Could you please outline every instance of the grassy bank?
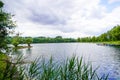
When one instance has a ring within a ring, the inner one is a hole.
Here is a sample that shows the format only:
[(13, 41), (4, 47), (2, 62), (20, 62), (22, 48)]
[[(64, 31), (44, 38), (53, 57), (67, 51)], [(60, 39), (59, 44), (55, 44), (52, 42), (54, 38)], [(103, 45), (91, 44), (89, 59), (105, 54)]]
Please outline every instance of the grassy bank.
[(108, 42), (103, 42), (103, 43), (116, 45), (120, 45), (120, 41), (112, 41)]
[(105, 42), (97, 42), (98, 45), (102, 45), (105, 46), (103, 45), (108, 46), (120, 46), (120, 41), (107, 41)]

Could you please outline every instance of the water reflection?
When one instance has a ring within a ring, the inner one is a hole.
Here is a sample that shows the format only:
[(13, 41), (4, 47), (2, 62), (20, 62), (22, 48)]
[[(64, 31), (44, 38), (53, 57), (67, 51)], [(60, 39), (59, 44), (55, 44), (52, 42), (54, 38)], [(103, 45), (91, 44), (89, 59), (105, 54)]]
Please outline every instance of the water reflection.
[(31, 55), (32, 51), (32, 49), (31, 48), (27, 48), (26, 50), (26, 54), (27, 54)]
[(11, 55), (20, 55), (24, 52), (23, 51), (22, 49), (13, 48)]
[(114, 56), (114, 60), (117, 60), (117, 62), (120, 62), (120, 48), (115, 48), (114, 46), (114, 54), (115, 52)]
[(101, 46), (101, 49), (100, 47), (102, 53), (100, 54), (102, 55), (96, 54), (99, 55), (100, 58), (97, 58), (97, 59), (94, 65), (98, 65), (98, 63), (100, 63), (100, 67), (98, 71), (100, 74), (105, 74), (103, 73), (109, 74), (109, 80), (120, 80), (120, 48), (118, 47), (103, 46)]
[(113, 47), (114, 54), (113, 57), (114, 61), (113, 70), (112, 69), (113, 75), (112, 76), (117, 78), (117, 80), (120, 80), (120, 47)]

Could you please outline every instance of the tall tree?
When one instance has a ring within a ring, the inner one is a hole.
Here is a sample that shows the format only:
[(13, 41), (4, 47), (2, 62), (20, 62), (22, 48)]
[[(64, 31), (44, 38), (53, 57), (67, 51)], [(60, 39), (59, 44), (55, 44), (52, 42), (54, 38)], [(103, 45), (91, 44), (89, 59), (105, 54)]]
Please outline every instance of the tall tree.
[(31, 45), (30, 45), (33, 41), (33, 39), (31, 38), (26, 38), (26, 42), (30, 48)]
[(15, 24), (12, 20), (12, 16), (14, 15), (11, 15), (11, 14), (4, 11), (3, 8), (4, 4), (1, 0), (0, 3), (0, 53), (3, 53), (1, 52), (7, 48), (6, 38), (8, 35), (11, 29), (13, 29), (14, 26), (15, 28)]
[(13, 44), (15, 48), (17, 48), (20, 42), (20, 38), (19, 35), (21, 34), (17, 33), (16, 36), (13, 37), (12, 42), (12, 46)]

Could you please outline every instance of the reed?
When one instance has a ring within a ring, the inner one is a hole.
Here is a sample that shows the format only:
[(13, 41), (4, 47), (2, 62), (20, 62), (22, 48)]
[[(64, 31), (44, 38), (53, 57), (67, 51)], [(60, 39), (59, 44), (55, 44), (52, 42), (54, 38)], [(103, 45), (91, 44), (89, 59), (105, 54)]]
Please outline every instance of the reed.
[(8, 64), (7, 65), (3, 74), (2, 80), (108, 80), (108, 75), (104, 76), (105, 77), (101, 76), (102, 77), (98, 76), (97, 72), (97, 68), (95, 69), (92, 68), (92, 65), (84, 62), (82, 56), (80, 59), (74, 56), (73, 57), (66, 60), (61, 63), (55, 62), (52, 57), (47, 62), (45, 59), (41, 58), (39, 58), (30, 63), (26, 64), (16, 64), (21, 62), (22, 57), (18, 57), (18, 58), (15, 65), (13, 67), (12, 63)]

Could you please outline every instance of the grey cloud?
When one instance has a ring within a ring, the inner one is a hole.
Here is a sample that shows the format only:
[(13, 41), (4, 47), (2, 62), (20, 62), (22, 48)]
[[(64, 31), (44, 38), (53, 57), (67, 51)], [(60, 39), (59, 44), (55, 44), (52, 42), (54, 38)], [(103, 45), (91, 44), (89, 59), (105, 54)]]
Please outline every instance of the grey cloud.
[[(13, 13), (11, 14), (15, 14), (15, 16), (18, 22), (22, 23), (26, 22), (37, 23), (38, 25), (40, 25), (38, 24), (43, 25), (44, 29), (45, 28), (48, 29), (52, 29), (60, 31), (65, 33), (69, 32), (73, 32), (73, 27), (72, 30), (70, 26), (67, 26), (67, 21), (69, 17), (69, 8), (71, 12), (71, 9), (70, 4), (69, 2), (68, 4), (69, 0), (66, 0), (64, 3), (64, 0), (52, 1), (52, 3), (48, 3), (47, 0), (44, 1), (46, 1), (45, 5), (43, 2), (43, 5), (41, 0), (28, 0), (30, 1), (26, 0), (14, 0), (8, 1), (10, 0), (5, 0), (6, 7), (5, 5), (6, 10), (9, 10), (10, 13), (12, 11)], [(48, 26), (44, 26), (44, 25), (47, 25)], [(36, 2), (37, 1), (39, 2)], [(9, 4), (10, 3), (12, 4)]]
[[(64, 14), (66, 14), (65, 11), (66, 11), (65, 8), (60, 8), (63, 6), (63, 7), (66, 6), (65, 4), (63, 5), (60, 3), (64, 3), (60, 0), (56, 2), (57, 1), (55, 1), (51, 3), (49, 3), (46, 1), (50, 1), (48, 0), (45, 1), (47, 2), (46, 3), (45, 5), (43, 0), (43, 5), (41, 0), (28, 0), (30, 1), (26, 0), (27, 1), (21, 0), (10, 0), (12, 1), (5, 0), (6, 5), (5, 8), (10, 12), (12, 11), (16, 16), (19, 20), (19, 22), (21, 18), (23, 21), (23, 17), (27, 20), (34, 23), (38, 23), (44, 25), (66, 25), (67, 17), (65, 16), (68, 16)], [(59, 4), (59, 6), (57, 5), (54, 4)], [(39, 3), (36, 3), (37, 2)], [(12, 4), (9, 4), (10, 3)]]
[(34, 11), (31, 11), (32, 15), (27, 18), (33, 22), (35, 22), (45, 25), (65, 25), (66, 24), (66, 20), (55, 15), (51, 13), (45, 13), (41, 11), (38, 12), (38, 13)]

